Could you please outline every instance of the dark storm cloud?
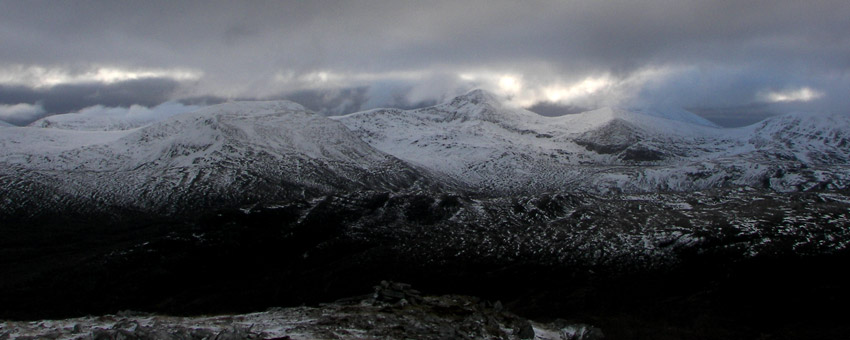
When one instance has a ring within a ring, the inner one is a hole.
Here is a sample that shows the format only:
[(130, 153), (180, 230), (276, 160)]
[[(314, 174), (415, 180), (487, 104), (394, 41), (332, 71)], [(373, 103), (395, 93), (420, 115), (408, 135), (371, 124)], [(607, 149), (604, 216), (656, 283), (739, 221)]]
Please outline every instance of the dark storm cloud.
[(219, 104), (226, 102), (229, 99), (222, 97), (210, 95), (204, 96), (194, 96), (177, 99), (176, 102), (186, 105), (205, 106)]
[(171, 2), (26, 2), (3, 3), (3, 39), (18, 48), (4, 48), (0, 55), (7, 62), (67, 63), (81, 61), (126, 62), (156, 66), (192, 61), (203, 66), (231, 64), (242, 66), (262, 59), (261, 66), (309, 65), (348, 68), (360, 65), (371, 70), (399, 67), (412, 68), (438, 64), (475, 64), (481, 62), (511, 63), (526, 60), (543, 60), (570, 65), (576, 61), (601, 68), (627, 69), (651, 61), (660, 62), (686, 58), (714, 60), (756, 57), (773, 62), (814, 57), (814, 67), (849, 63), (839, 52), (847, 53), (850, 5), (845, 1), (622, 1), (528, 2), (483, 1), (408, 3), (394, 1), (346, 2)]
[[(615, 100), (562, 100), (556, 105), (585, 106), (589, 103), (658, 104), (691, 107), (733, 107), (754, 104), (760, 92), (811, 88), (825, 94), (817, 105), (798, 109), (845, 109), (843, 94), (850, 85), (850, 2), (845, 0), (825, 1), (731, 1), (620, 1), (431, 1), (425, 2), (367, 1), (211, 2), (207, 1), (63, 2), (20, 1), (0, 3), (0, 71), (4, 65), (31, 65), (83, 70), (101, 65), (129, 69), (195, 69), (203, 76), (190, 82), (182, 81), (176, 97), (268, 97), (289, 92), (310, 103), (319, 100), (304, 93), (368, 87), (369, 91), (339, 94), (356, 97), (348, 108), (374, 106), (376, 101), (391, 103), (434, 101), (468, 86), (488, 86), (498, 89), (498, 82), (477, 79), (464, 83), (456, 75), (471, 72), (521, 75), (522, 85), (517, 96), (542, 102), (541, 89), (559, 82), (567, 87), (588, 77), (604, 75), (623, 88), (604, 87)], [(635, 75), (653, 69), (682, 72), (646, 81), (650, 88), (644, 89), (644, 82), (633, 82)], [(428, 74), (454, 75), (455, 79), (426, 79)], [(673, 99), (663, 89), (673, 89), (679, 99)], [(406, 93), (411, 97), (398, 101), (397, 93)], [(318, 72), (327, 72), (328, 77), (317, 77)], [(392, 83), (405, 90), (387, 87)], [(447, 86), (440, 94), (437, 85)]]
[(549, 102), (539, 102), (527, 108), (528, 110), (544, 116), (551, 116), (549, 117), (561, 116), (569, 114), (574, 114), (588, 111), (590, 109), (586, 107), (567, 105), (563, 105), (555, 103)]
[(752, 104), (733, 107), (696, 108), (689, 108), (688, 111), (704, 117), (721, 126), (730, 127), (739, 127), (753, 124), (777, 114), (777, 112), (771, 109), (769, 105), (765, 104)]
[(43, 110), (40, 116), (34, 116), (15, 121), (16, 124), (26, 124), (44, 116), (78, 111), (84, 108), (96, 105), (101, 105), (111, 107), (128, 107), (132, 105), (155, 106), (168, 100), (179, 84), (171, 79), (141, 79), (108, 84), (95, 83), (58, 85), (46, 88), (34, 88), (23, 86), (10, 86), (0, 85), (0, 105), (13, 105), (22, 103), (31, 104), (38, 104)]

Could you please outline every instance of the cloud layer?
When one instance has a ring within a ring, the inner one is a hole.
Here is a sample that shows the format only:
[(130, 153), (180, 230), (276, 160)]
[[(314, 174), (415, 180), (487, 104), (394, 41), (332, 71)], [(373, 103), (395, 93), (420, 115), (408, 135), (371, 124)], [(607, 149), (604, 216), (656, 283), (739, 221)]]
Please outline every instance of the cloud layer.
[(85, 108), (77, 112), (52, 116), (40, 119), (30, 124), (37, 127), (95, 131), (124, 130), (138, 127), (162, 120), (183, 113), (198, 110), (198, 106), (184, 104), (177, 102), (166, 102), (150, 108), (139, 105), (133, 105), (129, 107), (106, 107), (99, 105)]
[(0, 104), (0, 121), (15, 125), (24, 125), (39, 118), (45, 114), (43, 107), (39, 104), (34, 105), (25, 103), (18, 103), (20, 104), (8, 105)]
[[(797, 110), (845, 112), (850, 104), (844, 93), (850, 86), (850, 22), (850, 1), (665, 1), (478, 1), (408, 2), (391, 1), (253, 2), (57, 2), (25, 1), (0, 3), (0, 98), (3, 105), (44, 103), (46, 114), (62, 113), (47, 98), (55, 94), (53, 88), (82, 86), (112, 88), (120, 84), (162, 82), (158, 95), (130, 95), (125, 92), (97, 92), (102, 100), (151, 106), (169, 100), (192, 98), (258, 98), (295, 97), (316, 103), (328, 102), (316, 110), (332, 114), (379, 106), (408, 106), (437, 101), (478, 86), (509, 96), (518, 106), (547, 107), (550, 113), (577, 107), (622, 106), (677, 106), (702, 112), (747, 115), (745, 108), (757, 106), (771, 114)], [(114, 105), (91, 100), (79, 105)]]

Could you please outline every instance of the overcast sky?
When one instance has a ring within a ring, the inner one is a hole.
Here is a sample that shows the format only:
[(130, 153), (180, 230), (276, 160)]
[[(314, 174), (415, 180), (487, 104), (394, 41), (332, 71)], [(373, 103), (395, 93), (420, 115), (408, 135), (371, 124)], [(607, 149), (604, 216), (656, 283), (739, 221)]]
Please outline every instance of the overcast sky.
[(231, 99), (290, 98), (324, 114), (338, 114), (382, 106), (413, 107), (435, 103), (474, 88), (483, 88), (508, 97), (512, 103), (551, 115), (609, 106), (652, 108), (685, 108), (724, 125), (742, 125), (788, 111), (848, 112), (850, 101), (850, 1), (758, 1), (697, 1), (675, 0), (623, 1), (250, 1), (0, 1), (0, 119), (22, 125), (40, 117), (98, 107), (156, 106), (168, 100), (195, 106)]

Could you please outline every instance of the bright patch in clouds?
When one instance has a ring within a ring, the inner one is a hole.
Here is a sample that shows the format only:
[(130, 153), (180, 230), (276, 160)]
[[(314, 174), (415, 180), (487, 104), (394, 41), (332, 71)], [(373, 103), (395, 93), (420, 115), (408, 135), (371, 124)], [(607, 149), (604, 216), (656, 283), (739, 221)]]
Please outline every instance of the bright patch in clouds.
[(788, 102), (806, 102), (821, 98), (824, 94), (816, 90), (806, 87), (794, 90), (778, 91), (774, 91), (762, 92), (758, 97), (763, 101), (775, 103)]
[(298, 72), (294, 70), (281, 70), (273, 73), (271, 84), (247, 91), (238, 88), (229, 92), (211, 88), (212, 93), (226, 97), (237, 96), (242, 96), (260, 98), (279, 95), (288, 92), (304, 90), (328, 90), (358, 87), (373, 87), (377, 84), (384, 82), (405, 83), (419, 83), (426, 86), (431, 75), (425, 71), (401, 71), (379, 72), (372, 73), (368, 72), (341, 72), (326, 69), (307, 72)]
[(499, 89), (503, 92), (511, 94), (519, 93), (522, 88), (522, 83), (517, 77), (513, 76), (502, 76), (499, 80)]
[(26, 66), (18, 65), (0, 69), (0, 84), (7, 85), (20, 85), (38, 88), (67, 84), (96, 83), (102, 83), (107, 84), (132, 80), (152, 78), (165, 78), (180, 81), (197, 80), (202, 76), (202, 72), (188, 69), (133, 69), (114, 67), (96, 67), (80, 71), (73, 71), (66, 68), (58, 67)]
[(534, 90), (525, 82), (522, 74), (516, 73), (508, 73), (484, 70), (476, 70), (457, 73), (455, 81), (464, 85), (465, 89), (480, 88), (487, 90), (502, 96), (508, 97), (510, 102), (519, 105), (530, 105), (529, 98), (529, 93)]
[(585, 96), (591, 95), (613, 84), (615, 82), (608, 76), (603, 76), (601, 77), (590, 77), (578, 82), (570, 84), (554, 84), (543, 88), (542, 90), (547, 100), (553, 102), (570, 101)]
[[(326, 69), (302, 73), (291, 70), (281, 70), (273, 75), (274, 85), (255, 95), (260, 97), (300, 89), (323, 89), (371, 86), (369, 95), (376, 98), (394, 98), (400, 95), (409, 103), (432, 101), (441, 102), (476, 88), (487, 90), (504, 98), (510, 106), (529, 107), (542, 102), (547, 102), (589, 108), (628, 105), (630, 100), (634, 99), (644, 85), (666, 79), (682, 70), (669, 67), (648, 67), (620, 76), (605, 72), (592, 73), (574, 77), (567, 77), (545, 65), (536, 64), (526, 69), (501, 70), (496, 68), (452, 69), (435, 72), (424, 70), (407, 70), (369, 73), (341, 72)], [(363, 109), (385, 106), (386, 102), (368, 103)]]
[[(540, 76), (541, 72), (531, 72), (527, 74), (517, 73), (508, 74), (484, 71), (464, 72), (457, 74), (457, 79), (473, 88), (482, 88), (509, 98), (510, 103), (519, 106), (528, 107), (541, 102), (546, 102), (587, 107), (591, 108), (622, 105), (627, 101), (635, 96), (644, 84), (663, 79), (673, 72), (672, 70), (653, 68), (647, 68), (633, 73), (625, 77), (620, 78), (607, 73), (591, 75), (579, 78), (567, 79), (556, 76)], [(534, 81), (525, 81), (529, 79)]]

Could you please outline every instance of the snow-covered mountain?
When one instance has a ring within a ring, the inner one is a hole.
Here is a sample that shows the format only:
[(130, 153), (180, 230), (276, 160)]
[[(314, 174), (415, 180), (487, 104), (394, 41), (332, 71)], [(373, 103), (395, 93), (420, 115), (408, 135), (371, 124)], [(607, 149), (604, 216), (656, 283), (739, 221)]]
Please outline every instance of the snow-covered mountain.
[(749, 142), (761, 149), (790, 153), (792, 157), (809, 164), (846, 164), (850, 158), (850, 120), (847, 116), (819, 114), (790, 114), (769, 119), (748, 127), (752, 131)]
[(61, 129), (37, 127), (4, 127), (0, 139), (0, 209), (6, 215), (33, 215), (43, 211), (109, 209), (176, 212), (202, 207), (246, 204), (362, 190), (398, 190), (412, 187), (470, 191), (488, 195), (573, 191), (616, 192), (686, 191), (720, 187), (753, 186), (785, 191), (844, 188), (850, 185), (850, 120), (847, 116), (795, 115), (776, 117), (746, 128), (722, 129), (688, 112), (638, 112), (609, 108), (558, 117), (546, 117), (506, 104), (492, 94), (477, 89), (437, 106), (413, 110), (379, 109), (329, 119), (312, 113), (292, 102), (236, 102), (212, 106), (144, 126), (110, 131), (91, 131), (89, 124), (66, 124)]
[(309, 112), (296, 103), (279, 101), (230, 103), (212, 106), (140, 128), (121, 131), (83, 131), (29, 127), (6, 128), (0, 136), (0, 197), (0, 210), (6, 212), (25, 211), (29, 214), (42, 210), (120, 207), (131, 209), (177, 212), (193, 208), (294, 198), (347, 190), (380, 188), (395, 190), (413, 185), (423, 178), (417, 170), (363, 142), (339, 123)]
[(495, 95), (479, 90), (475, 90), (441, 105), (414, 110), (381, 109), (335, 117), (368, 143), (381, 150), (404, 160), (456, 179), (478, 190), (501, 193), (552, 191), (582, 189), (605, 192), (622, 191), (687, 190), (736, 185), (767, 186), (779, 190), (797, 190), (817, 185), (846, 186), (850, 177), (845, 167), (824, 169), (828, 165), (847, 165), (850, 157), (840, 146), (847, 144), (848, 118), (840, 116), (820, 117), (810, 120), (792, 116), (779, 117), (755, 126), (737, 129), (722, 129), (689, 112), (635, 112), (614, 108), (608, 108), (557, 117), (547, 117), (503, 104)]
[(73, 113), (52, 115), (37, 120), (28, 125), (33, 127), (96, 131), (127, 130), (144, 126), (183, 113), (200, 110), (199, 106), (187, 105), (171, 101), (150, 108), (138, 105), (133, 105), (129, 107), (117, 107), (111, 108), (100, 106), (89, 107)]
[(90, 131), (102, 131), (127, 130), (136, 128), (151, 124), (156, 120), (152, 119), (136, 119), (134, 120), (108, 116), (92, 116), (76, 114), (63, 114), (42, 118), (28, 125), (29, 127), (49, 128)]

